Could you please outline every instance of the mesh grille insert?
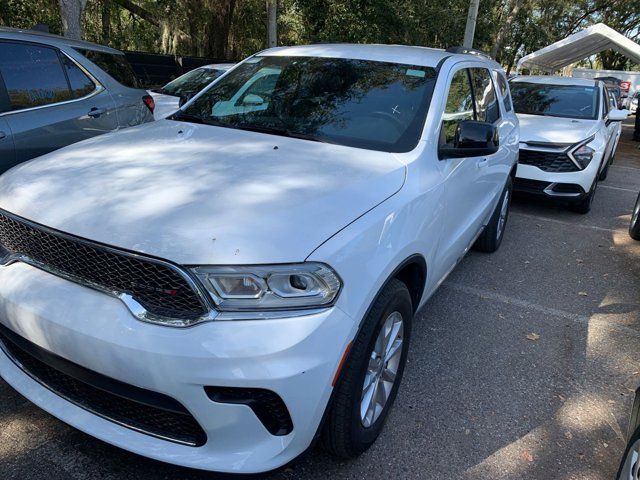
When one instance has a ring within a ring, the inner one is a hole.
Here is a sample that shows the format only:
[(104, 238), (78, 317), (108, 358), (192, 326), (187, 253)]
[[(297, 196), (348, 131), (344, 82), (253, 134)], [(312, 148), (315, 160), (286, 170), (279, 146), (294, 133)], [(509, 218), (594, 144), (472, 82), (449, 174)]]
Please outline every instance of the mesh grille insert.
[(521, 149), (519, 152), (519, 158), (518, 163), (537, 167), (544, 171), (553, 172), (573, 172), (580, 171), (571, 160), (566, 153), (558, 152), (547, 152)]
[(141, 256), (129, 254), (100, 244), (64, 234), (32, 223), (0, 211), (0, 253), (3, 249), (11, 254), (24, 255), (49, 271), (78, 282), (93, 285), (108, 291), (129, 294), (150, 313), (156, 316), (187, 320), (200, 318), (207, 313), (207, 308), (198, 294), (184, 276), (169, 265)]
[(0, 347), (23, 371), (45, 387), (74, 404), (106, 419), (140, 432), (166, 440), (191, 446), (200, 446), (206, 443), (206, 435), (196, 420), (183, 405), (168, 396), (123, 383), (84, 368), (42, 349), (0, 325)]

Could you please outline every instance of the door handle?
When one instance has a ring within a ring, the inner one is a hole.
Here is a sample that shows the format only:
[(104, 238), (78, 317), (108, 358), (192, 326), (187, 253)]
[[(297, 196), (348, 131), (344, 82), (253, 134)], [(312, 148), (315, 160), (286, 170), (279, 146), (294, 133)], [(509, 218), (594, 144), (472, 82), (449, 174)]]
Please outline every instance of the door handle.
[(101, 116), (101, 115), (105, 113), (105, 109), (99, 108), (94, 107), (93, 109), (92, 107), (88, 113), (88, 116), (93, 118), (97, 118)]
[(488, 159), (486, 158), (484, 158), (479, 160), (478, 159), (477, 164), (478, 168), (480, 168), (484, 167), (488, 165)]
[(7, 136), (5, 132), (1, 131), (0, 132), (0, 140), (4, 139)]

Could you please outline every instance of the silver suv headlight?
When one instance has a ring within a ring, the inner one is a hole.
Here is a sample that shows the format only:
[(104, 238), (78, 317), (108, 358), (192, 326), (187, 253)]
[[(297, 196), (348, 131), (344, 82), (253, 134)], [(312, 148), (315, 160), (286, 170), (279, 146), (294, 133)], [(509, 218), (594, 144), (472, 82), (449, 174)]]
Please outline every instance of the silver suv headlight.
[(193, 271), (205, 286), (219, 310), (229, 311), (284, 310), (314, 308), (329, 306), (334, 302), (342, 286), (340, 278), (330, 267), (322, 263), (306, 262), (306, 263), (282, 265), (236, 266), (195, 267)]

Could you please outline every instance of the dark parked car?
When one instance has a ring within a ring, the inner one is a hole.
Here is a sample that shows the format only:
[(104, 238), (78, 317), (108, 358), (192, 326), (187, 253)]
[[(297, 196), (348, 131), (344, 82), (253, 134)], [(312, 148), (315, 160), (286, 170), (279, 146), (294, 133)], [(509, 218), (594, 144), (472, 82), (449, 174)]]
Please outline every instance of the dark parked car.
[(635, 399), (631, 415), (628, 432), (627, 446), (620, 465), (616, 480), (638, 480), (640, 477), (640, 387), (636, 392)]
[(153, 99), (141, 88), (130, 66), (122, 53), (107, 47), (44, 33), (0, 27), (0, 174), (18, 163), (44, 154), (75, 142), (117, 129), (135, 125), (153, 120)]

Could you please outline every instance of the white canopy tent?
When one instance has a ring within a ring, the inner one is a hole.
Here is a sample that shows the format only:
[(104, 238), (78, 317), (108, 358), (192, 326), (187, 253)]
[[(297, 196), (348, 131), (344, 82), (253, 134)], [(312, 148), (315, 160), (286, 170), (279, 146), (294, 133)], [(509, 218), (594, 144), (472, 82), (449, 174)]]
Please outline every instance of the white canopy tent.
[(569, 36), (546, 47), (521, 58), (516, 66), (518, 71), (524, 68), (532, 70), (541, 70), (548, 73), (552, 73), (564, 67), (603, 51), (611, 49), (625, 55), (635, 62), (640, 64), (640, 45), (602, 23), (599, 23)]

